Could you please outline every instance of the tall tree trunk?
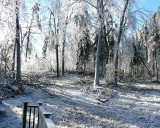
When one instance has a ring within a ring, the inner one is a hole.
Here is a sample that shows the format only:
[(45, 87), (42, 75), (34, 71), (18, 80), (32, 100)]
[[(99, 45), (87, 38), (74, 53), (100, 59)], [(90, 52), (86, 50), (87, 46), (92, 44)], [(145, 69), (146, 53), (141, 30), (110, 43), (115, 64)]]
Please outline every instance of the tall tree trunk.
[(98, 38), (98, 43), (96, 57), (95, 70), (95, 76), (94, 81), (94, 85), (99, 85), (99, 80), (100, 66), (100, 55), (102, 40), (102, 26), (101, 26)]
[(16, 39), (17, 53), (17, 68), (16, 81), (20, 81), (21, 79), (21, 59), (20, 44), (20, 36), (19, 32), (20, 28), (19, 23), (19, 9), (17, 1), (16, 2)]
[(101, 24), (100, 25), (100, 29), (98, 39), (98, 43), (96, 57), (95, 72), (94, 85), (99, 85), (99, 79), (100, 65), (100, 54), (102, 42), (103, 32), (102, 28), (103, 30), (103, 22), (104, 24), (103, 20), (104, 21), (103, 17), (104, 19), (103, 14), (103, 0), (100, 0), (100, 3), (98, 0), (97, 3), (99, 3), (99, 10), (98, 11)]
[(64, 32), (63, 30), (64, 34), (63, 32), (63, 38), (62, 51), (62, 75), (64, 75), (64, 54), (65, 50), (66, 38), (66, 29), (68, 22), (68, 18), (67, 16), (65, 23)]
[(114, 82), (115, 86), (117, 86), (118, 76), (118, 51), (117, 49), (115, 56), (114, 66), (115, 66), (114, 78)]
[(29, 47), (30, 38), (31, 30), (32, 25), (34, 17), (34, 11), (32, 9), (32, 16), (28, 30), (27, 37), (26, 51), (25, 58), (26, 56), (25, 60), (26, 59), (25, 61), (27, 62), (28, 53)]
[(14, 42), (13, 57), (13, 58), (12, 62), (13, 60), (12, 65), (12, 78), (15, 79), (15, 70), (14, 72), (15, 68), (15, 58), (16, 54), (15, 56), (16, 52), (16, 42)]
[(118, 60), (119, 56), (118, 58), (119, 54), (118, 56), (119, 46), (121, 39), (123, 27), (125, 14), (126, 11), (128, 6), (129, 0), (126, 0), (125, 6), (123, 10), (122, 15), (120, 22), (120, 26), (118, 35), (117, 48), (115, 55), (115, 59), (114, 64), (115, 68), (114, 81), (115, 86), (117, 86), (118, 74)]
[(105, 78), (107, 72), (106, 69), (107, 71), (106, 67), (107, 63), (108, 65), (109, 55), (109, 40), (107, 40), (107, 37), (109, 39), (109, 34), (111, 30), (111, 28), (107, 34), (106, 31), (106, 26), (103, 27), (104, 31), (104, 36), (105, 50), (105, 57), (106, 55), (104, 66), (104, 70), (103, 68), (104, 72), (104, 76)]
[(26, 60), (25, 60), (27, 63), (28, 52), (29, 48), (30, 36), (30, 26), (29, 29), (27, 38), (26, 51), (26, 56), (25, 54)]
[(105, 63), (105, 68), (107, 63), (108, 65), (109, 53), (109, 47), (108, 43), (107, 38), (109, 35), (107, 35), (106, 31), (106, 27), (104, 25), (104, 35), (105, 49), (106, 56)]
[(58, 49), (58, 43), (56, 46), (56, 56), (57, 68), (57, 77), (59, 77), (59, 62)]
[[(59, 41), (58, 37), (59, 29), (59, 17), (56, 21), (55, 15), (55, 11), (53, 9), (53, 13), (52, 11), (51, 13), (53, 17), (54, 29), (55, 34), (54, 37), (55, 35), (56, 49), (56, 56), (57, 70), (57, 77), (59, 77), (59, 60), (58, 51)], [(56, 23), (57, 23), (57, 24), (56, 25)]]
[(65, 45), (65, 39), (63, 40), (62, 51), (62, 75), (64, 75), (64, 55), (65, 47), (64, 49)]

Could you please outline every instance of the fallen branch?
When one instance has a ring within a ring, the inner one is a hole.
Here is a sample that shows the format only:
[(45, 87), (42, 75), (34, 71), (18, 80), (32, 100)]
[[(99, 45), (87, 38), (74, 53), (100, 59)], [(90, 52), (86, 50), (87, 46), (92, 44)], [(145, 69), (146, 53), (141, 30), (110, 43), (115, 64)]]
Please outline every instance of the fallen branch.
[(111, 99), (112, 95), (110, 95), (107, 99), (103, 99), (97, 98), (95, 99), (102, 103), (104, 103), (110, 100), (108, 99)]
[(20, 94), (21, 92), (18, 87), (14, 86), (15, 85), (11, 85), (7, 84), (9, 85), (5, 85), (12, 90), (15, 94)]

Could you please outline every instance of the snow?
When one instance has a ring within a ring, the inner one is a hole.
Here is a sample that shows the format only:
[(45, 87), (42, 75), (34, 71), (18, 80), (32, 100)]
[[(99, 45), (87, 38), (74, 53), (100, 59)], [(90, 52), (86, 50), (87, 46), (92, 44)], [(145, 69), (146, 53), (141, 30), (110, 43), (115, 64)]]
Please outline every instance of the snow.
[[(88, 127), (97, 128), (152, 128), (158, 128), (160, 125), (160, 92), (159, 90), (160, 84), (152, 83), (138, 83), (131, 86), (137, 87), (137, 89), (133, 89), (129, 86), (121, 85), (121, 87), (113, 87), (109, 86), (103, 87), (98, 87), (92, 88), (92, 84), (80, 82), (81, 81), (86, 81), (91, 78), (83, 78), (76, 76), (69, 76), (57, 78), (50, 78), (46, 76), (40, 79), (40, 81), (49, 81), (50, 84), (52, 83), (52, 85), (41, 85), (47, 91), (53, 94), (52, 96), (38, 88), (25, 85), (25, 92), (19, 95), (15, 98), (11, 98), (2, 101), (2, 106), (6, 108), (7, 112), (6, 116), (0, 116), (0, 128), (20, 128), (22, 124), (22, 110), (24, 101), (35, 102), (33, 103), (40, 101), (44, 102), (44, 106), (46, 110), (52, 113), (52, 119), (58, 128), (66, 128), (70, 127), (75, 128), (79, 127), (80, 128)], [(108, 98), (111, 94), (111, 97), (107, 101), (103, 103), (96, 99), (101, 98), (102, 94), (104, 98)]]

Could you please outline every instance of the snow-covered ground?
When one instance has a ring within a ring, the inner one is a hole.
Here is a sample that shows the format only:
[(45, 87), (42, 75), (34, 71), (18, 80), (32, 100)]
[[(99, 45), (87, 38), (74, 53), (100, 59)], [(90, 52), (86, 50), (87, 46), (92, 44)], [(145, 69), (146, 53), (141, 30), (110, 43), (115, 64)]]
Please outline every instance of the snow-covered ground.
[(21, 128), (22, 122), (22, 110), (24, 101), (35, 102), (41, 101), (44, 102), (44, 107), (52, 113), (52, 117), (51, 117), (57, 128), (62, 128), (60, 127), (69, 128), (131, 128), (160, 128), (160, 95), (159, 84), (151, 83), (138, 83), (134, 85), (134, 88), (129, 86), (123, 85), (119, 87), (105, 86), (105, 83), (102, 88), (100, 87), (96, 87), (92, 88), (92, 82), (89, 77), (83, 78), (75, 75), (71, 76), (71, 75), (66, 77), (55, 78), (49, 77), (44, 77), (40, 78), (41, 82), (49, 83), (49, 85), (41, 85), (45, 90), (53, 95), (47, 93), (36, 87), (36, 88), (29, 86), (25, 86), (25, 92), (19, 95), (15, 98), (11, 98), (3, 101), (3, 103), (1, 106), (6, 108), (7, 112), (6, 116), (0, 118), (0, 128)]

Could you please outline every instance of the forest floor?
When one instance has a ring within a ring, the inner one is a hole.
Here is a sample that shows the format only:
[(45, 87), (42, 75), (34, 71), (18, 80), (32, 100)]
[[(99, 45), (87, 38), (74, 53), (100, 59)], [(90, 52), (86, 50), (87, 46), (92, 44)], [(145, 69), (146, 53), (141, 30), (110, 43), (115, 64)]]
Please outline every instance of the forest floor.
[(43, 75), (39, 75), (35, 77), (31, 77), (32, 81), (34, 78), (41, 84), (37, 85), (31, 86), (32, 84), (28, 85), (24, 85), (24, 92), (18, 95), (14, 98), (10, 98), (3, 100), (0, 107), (4, 107), (7, 111), (5, 116), (0, 116), (0, 128), (21, 128), (22, 122), (22, 116), (23, 102), (25, 101), (34, 102), (41, 101), (44, 103), (44, 107), (50, 112), (52, 113), (52, 117), (51, 117), (57, 128), (121, 128), (160, 128), (160, 83), (129, 81), (121, 82), (117, 88), (111, 84), (106, 85), (105, 81), (101, 80), (101, 87), (93, 87), (93, 78), (89, 76), (85, 76), (72, 74), (68, 74), (62, 77), (57, 78), (50, 74)]

